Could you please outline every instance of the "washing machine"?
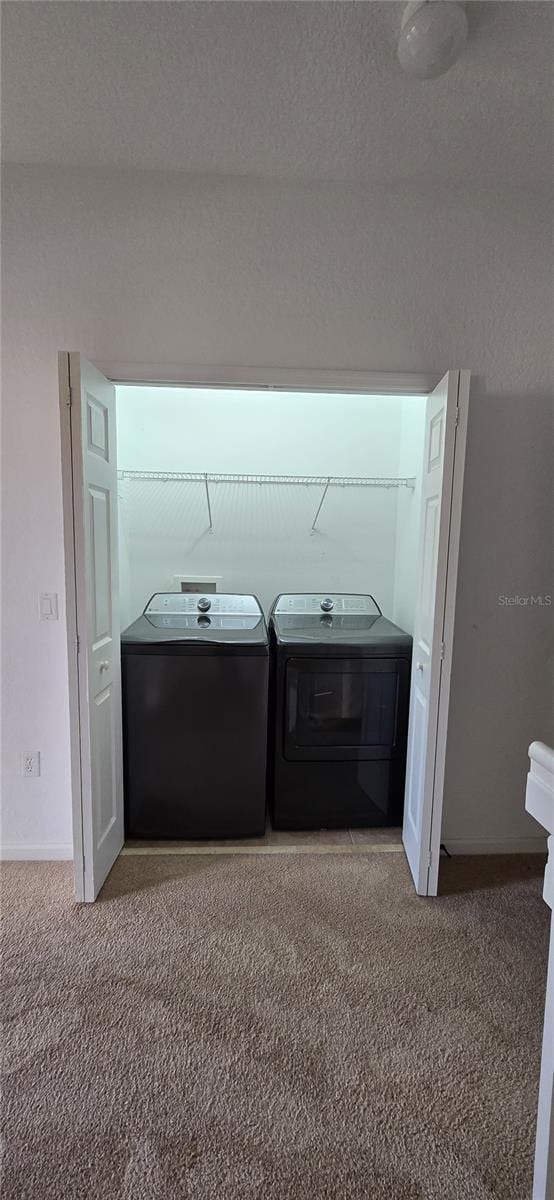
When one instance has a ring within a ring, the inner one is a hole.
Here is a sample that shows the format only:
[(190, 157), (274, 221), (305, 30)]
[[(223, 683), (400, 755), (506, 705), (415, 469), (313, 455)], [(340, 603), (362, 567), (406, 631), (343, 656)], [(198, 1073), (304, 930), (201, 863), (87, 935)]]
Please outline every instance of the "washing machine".
[(151, 597), (142, 614), (121, 636), (122, 670), (125, 810), (126, 835), (134, 838), (167, 839), (219, 838), (261, 835), (265, 830), (268, 681), (269, 657), (267, 627), (258, 601), (253, 595), (160, 593)]
[(274, 601), (269, 618), (271, 665), (271, 703), (269, 785), (272, 825), (278, 829), (346, 828), (398, 825), (402, 820), (406, 757), (412, 646), (412, 637), (386, 618), (371, 595), (329, 594), (282, 594)]

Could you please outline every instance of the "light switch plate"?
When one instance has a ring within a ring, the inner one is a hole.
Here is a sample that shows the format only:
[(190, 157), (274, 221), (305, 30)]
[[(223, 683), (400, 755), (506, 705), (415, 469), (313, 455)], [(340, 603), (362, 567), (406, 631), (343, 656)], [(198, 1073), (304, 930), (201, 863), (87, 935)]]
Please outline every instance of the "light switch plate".
[(58, 620), (58, 593), (41, 593), (39, 599), (40, 620)]

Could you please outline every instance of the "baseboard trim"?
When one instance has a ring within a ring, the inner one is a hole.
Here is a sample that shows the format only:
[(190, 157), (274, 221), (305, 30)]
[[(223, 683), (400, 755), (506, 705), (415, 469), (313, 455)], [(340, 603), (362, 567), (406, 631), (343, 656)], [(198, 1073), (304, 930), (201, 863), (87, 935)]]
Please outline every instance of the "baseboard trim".
[[(209, 854), (238, 854), (334, 853), (403, 852), (402, 843), (359, 844), (353, 847), (337, 845), (326, 846), (305, 844), (288, 846), (216, 847), (148, 847), (125, 847), (122, 852), (126, 855)], [(445, 839), (446, 849), (453, 855), (509, 854), (528, 853), (547, 854), (547, 835), (542, 836), (504, 839)], [(0, 847), (0, 861), (73, 861), (73, 848), (71, 844), (58, 843), (28, 844), (2, 843)]]
[(0, 861), (73, 861), (73, 844), (56, 844), (52, 843), (38, 844), (18, 844), (2, 843), (0, 847)]
[(444, 845), (451, 855), (511, 854), (532, 853), (547, 854), (547, 839), (546, 834), (544, 837), (536, 836), (517, 838), (498, 839), (494, 838), (488, 839), (470, 839), (444, 838)]

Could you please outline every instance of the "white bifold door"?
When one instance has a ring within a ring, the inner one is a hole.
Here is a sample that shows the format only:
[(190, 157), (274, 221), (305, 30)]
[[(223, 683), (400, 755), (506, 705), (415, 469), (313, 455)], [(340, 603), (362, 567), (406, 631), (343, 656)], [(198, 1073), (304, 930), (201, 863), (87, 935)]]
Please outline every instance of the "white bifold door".
[(419, 556), (410, 701), (407, 766), (403, 834), (403, 843), (417, 892), (421, 895), (437, 895), (452, 651), (469, 387), (469, 371), (449, 371), (428, 399), (426, 412)]
[(117, 482), (115, 406), (115, 386), (77, 353), (59, 355), (69, 672), (75, 881), (77, 899), (94, 901), (122, 847), (124, 839), (120, 646), (118, 577)]

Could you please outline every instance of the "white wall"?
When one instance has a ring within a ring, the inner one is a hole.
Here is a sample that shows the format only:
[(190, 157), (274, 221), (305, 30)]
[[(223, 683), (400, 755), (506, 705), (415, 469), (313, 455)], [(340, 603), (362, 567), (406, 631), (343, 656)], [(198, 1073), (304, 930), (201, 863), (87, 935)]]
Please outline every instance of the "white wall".
[[(322, 486), (211, 484), (210, 493), (213, 527), (210, 532), (204, 484), (119, 480), (122, 624), (123, 628), (142, 611), (147, 598), (156, 590), (175, 590), (175, 575), (219, 576), (219, 591), (254, 591), (267, 611), (278, 591), (337, 590), (373, 593), (385, 613), (392, 614), (397, 534), (399, 489), (331, 487), (326, 495), (315, 533), (310, 530), (323, 493)], [(121, 387), (117, 394), (119, 468), (127, 470), (177, 471), (324, 476), (398, 476), (404, 397), (275, 393), (227, 390)], [(421, 465), (415, 456), (412, 465), (414, 475)], [(424, 401), (417, 397), (412, 405), (420, 410)]]
[[(514, 846), (538, 830), (523, 810), (527, 745), (533, 738), (551, 742), (551, 612), (541, 607), (500, 606), (498, 595), (551, 593), (551, 322), (550, 195), (529, 191), (444, 189), (433, 179), (424, 187), (401, 182), (395, 187), (204, 178), (165, 174), (14, 167), (4, 170), (3, 264), (5, 289), (3, 378), (4, 596), (4, 840), (13, 846), (64, 845), (70, 841), (69, 752), (64, 612), (59, 623), (38, 622), (38, 591), (64, 591), (56, 351), (77, 348), (94, 361), (225, 364), (436, 372), (460, 365), (473, 371), (447, 772), (445, 840), (500, 839)], [(42, 778), (28, 782), (17, 774), (20, 749), (42, 750)]]

